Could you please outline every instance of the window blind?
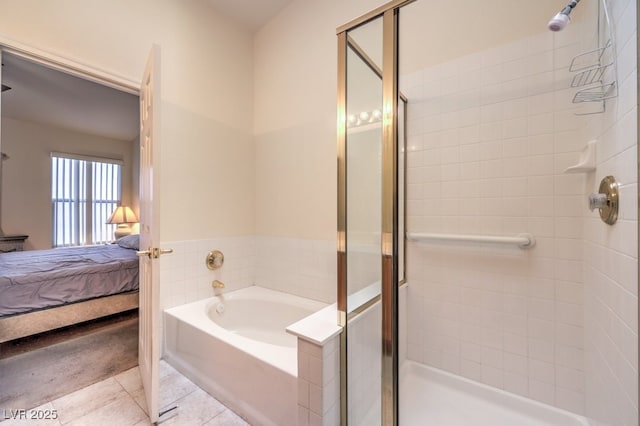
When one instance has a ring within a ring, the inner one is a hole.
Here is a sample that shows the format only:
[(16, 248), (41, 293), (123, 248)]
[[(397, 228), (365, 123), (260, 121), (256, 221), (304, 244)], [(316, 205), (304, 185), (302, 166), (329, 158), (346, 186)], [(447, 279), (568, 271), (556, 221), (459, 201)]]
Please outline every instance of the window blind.
[(116, 160), (100, 159), (79, 156), (75, 158), (70, 154), (64, 154), (52, 153), (52, 239), (54, 247), (107, 243), (113, 241), (115, 226), (106, 223), (109, 217), (119, 204), (121, 200), (121, 184), (122, 163)]

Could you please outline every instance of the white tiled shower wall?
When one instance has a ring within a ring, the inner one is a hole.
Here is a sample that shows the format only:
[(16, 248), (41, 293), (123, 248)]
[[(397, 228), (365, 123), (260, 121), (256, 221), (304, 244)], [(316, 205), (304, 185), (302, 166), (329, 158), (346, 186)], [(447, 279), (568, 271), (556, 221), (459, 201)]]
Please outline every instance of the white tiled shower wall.
[(496, 247), (467, 244), (408, 244), (408, 358), (456, 373), (472, 379), (578, 413), (584, 413), (583, 260), (582, 224), (586, 202), (586, 175), (562, 173), (565, 168), (577, 162), (579, 153), (586, 144), (581, 129), (592, 116), (576, 116), (568, 69), (571, 58), (581, 52), (580, 29), (575, 24), (572, 30), (555, 35), (547, 32), (406, 75), (401, 81), (401, 90), (409, 97), (408, 120), (407, 224), (409, 232), (461, 233), (512, 236), (526, 231), (536, 236), (535, 248)]
[(629, 0), (611, 0), (610, 3), (616, 31), (615, 36), (618, 60), (619, 97), (606, 102), (606, 113), (592, 117), (584, 131), (585, 139), (598, 139), (597, 171), (589, 175), (587, 186), (588, 192), (598, 192), (600, 180), (607, 175), (613, 175), (620, 184), (620, 209), (618, 221), (614, 226), (605, 225), (598, 216), (584, 213), (584, 271), (585, 341), (586, 415), (605, 424), (638, 425), (638, 311), (638, 285), (637, 220), (637, 127), (636, 2)]

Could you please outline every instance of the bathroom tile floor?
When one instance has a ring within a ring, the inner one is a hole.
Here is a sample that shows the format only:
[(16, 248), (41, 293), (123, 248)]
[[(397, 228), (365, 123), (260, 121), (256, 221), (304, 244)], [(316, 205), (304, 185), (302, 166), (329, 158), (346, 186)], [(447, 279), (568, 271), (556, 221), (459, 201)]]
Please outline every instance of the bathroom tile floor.
[[(0, 418), (2, 426), (17, 425), (33, 426), (44, 425), (138, 426), (151, 424), (147, 415), (145, 399), (138, 367), (129, 370), (37, 407), (25, 414), (56, 412), (57, 419), (47, 420), (11, 419), (11, 414), (7, 409)], [(162, 425), (209, 426), (221, 425), (228, 426), (248, 426), (247, 422), (201, 389), (165, 362), (160, 362), (160, 407), (169, 408), (176, 405), (178, 409), (163, 418)]]

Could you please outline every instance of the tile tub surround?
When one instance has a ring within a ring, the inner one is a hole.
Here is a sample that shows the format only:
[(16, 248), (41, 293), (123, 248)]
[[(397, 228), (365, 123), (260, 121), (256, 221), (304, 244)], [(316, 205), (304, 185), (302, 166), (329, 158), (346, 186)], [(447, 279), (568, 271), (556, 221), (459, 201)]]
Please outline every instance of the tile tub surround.
[(256, 236), (255, 241), (255, 255), (254, 259), (255, 281), (256, 285), (327, 303), (334, 303), (336, 299), (337, 266), (336, 261), (336, 240), (316, 240), (261, 236)]
[[(162, 248), (172, 248), (174, 252), (161, 258), (161, 308), (165, 309), (213, 296), (212, 281), (217, 279), (225, 283), (225, 292), (256, 285), (327, 303), (335, 303), (336, 261), (336, 242), (332, 240), (318, 240), (257, 236), (225, 237), (199, 240), (162, 242)], [(215, 249), (222, 251), (225, 257), (224, 267), (214, 271), (207, 269), (205, 265), (205, 258), (208, 252)]]
[[(209, 239), (165, 242), (161, 244), (162, 248), (170, 248), (174, 250), (172, 254), (162, 256), (160, 264), (161, 278), (161, 310), (213, 296), (214, 292), (211, 286), (211, 282), (216, 279), (222, 281), (225, 285), (224, 292), (231, 291), (250, 286), (254, 284), (254, 261), (255, 245), (253, 236), (244, 237), (225, 237)], [(223, 266), (216, 270), (211, 270), (206, 267), (205, 260), (208, 253), (213, 250), (221, 250), (225, 257)]]

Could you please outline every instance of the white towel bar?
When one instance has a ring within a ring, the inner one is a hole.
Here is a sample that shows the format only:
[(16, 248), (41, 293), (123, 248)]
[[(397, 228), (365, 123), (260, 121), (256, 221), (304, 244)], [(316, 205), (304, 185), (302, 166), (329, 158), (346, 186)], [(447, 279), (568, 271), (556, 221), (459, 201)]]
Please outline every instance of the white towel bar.
[(518, 246), (524, 249), (533, 247), (536, 244), (533, 235), (527, 233), (519, 234), (514, 237), (475, 235), (453, 234), (419, 233), (407, 233), (407, 240), (416, 242), (439, 241), (469, 242), (480, 243), (509, 244), (519, 245)]

